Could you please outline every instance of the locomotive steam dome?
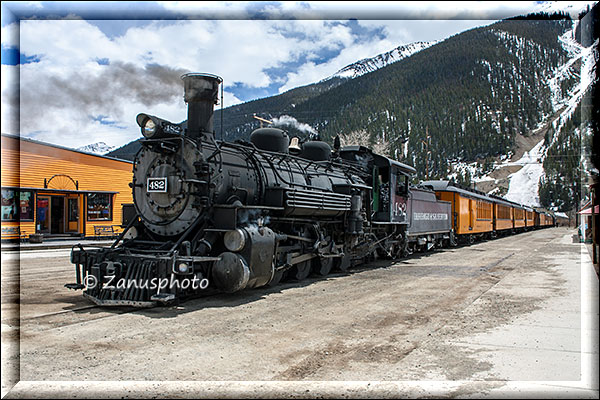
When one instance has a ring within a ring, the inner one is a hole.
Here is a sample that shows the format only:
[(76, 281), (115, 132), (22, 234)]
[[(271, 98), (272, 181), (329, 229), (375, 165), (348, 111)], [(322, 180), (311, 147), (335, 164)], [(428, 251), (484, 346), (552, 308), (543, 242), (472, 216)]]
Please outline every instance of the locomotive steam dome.
[(331, 147), (326, 142), (318, 141), (308, 141), (302, 145), (302, 150), (300, 156), (307, 159), (314, 161), (325, 161), (331, 159)]
[(268, 151), (283, 153), (288, 153), (289, 139), (288, 135), (283, 130), (276, 128), (258, 128), (251, 133), (250, 140), (258, 149)]

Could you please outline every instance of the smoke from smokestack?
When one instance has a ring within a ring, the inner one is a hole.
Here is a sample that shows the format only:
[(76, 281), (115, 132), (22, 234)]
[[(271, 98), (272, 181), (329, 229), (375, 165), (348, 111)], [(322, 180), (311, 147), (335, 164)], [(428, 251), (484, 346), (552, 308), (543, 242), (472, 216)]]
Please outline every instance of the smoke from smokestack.
[(298, 122), (295, 118), (287, 115), (283, 115), (278, 118), (273, 118), (272, 121), (273, 122), (272, 127), (292, 127), (302, 132), (310, 134), (318, 134), (310, 125), (303, 123)]
[[(173, 68), (156, 64), (143, 67), (130, 63), (115, 61), (101, 68), (99, 74), (94, 74), (74, 72), (67, 77), (43, 76), (37, 80), (35, 85), (21, 86), (21, 129), (25, 131), (39, 129), (41, 116), (48, 111), (66, 110), (67, 111), (80, 110), (88, 115), (100, 114), (109, 115), (115, 119), (123, 117), (123, 105), (120, 99), (124, 97), (135, 103), (140, 103), (147, 107), (151, 107), (158, 104), (171, 103), (176, 99), (181, 98), (181, 75), (189, 71), (183, 69)], [(29, 112), (36, 112), (36, 118), (24, 118), (23, 114)]]

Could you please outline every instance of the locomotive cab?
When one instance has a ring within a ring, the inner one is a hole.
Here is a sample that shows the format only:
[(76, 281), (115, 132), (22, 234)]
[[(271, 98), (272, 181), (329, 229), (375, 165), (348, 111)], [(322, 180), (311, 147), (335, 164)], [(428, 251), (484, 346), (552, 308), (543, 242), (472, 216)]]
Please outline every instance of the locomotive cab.
[(409, 193), (409, 177), (417, 171), (412, 167), (380, 155), (374, 155), (373, 182), (373, 207), (374, 215), (373, 220), (377, 222), (402, 223), (407, 223), (407, 204)]
[(371, 177), (372, 188), (370, 201), (371, 207), (371, 219), (377, 223), (396, 223), (403, 224), (407, 223), (407, 201), (409, 194), (409, 177), (416, 173), (415, 169), (410, 166), (375, 153), (363, 146), (348, 146), (341, 149), (339, 153), (343, 162), (354, 164), (363, 168)]

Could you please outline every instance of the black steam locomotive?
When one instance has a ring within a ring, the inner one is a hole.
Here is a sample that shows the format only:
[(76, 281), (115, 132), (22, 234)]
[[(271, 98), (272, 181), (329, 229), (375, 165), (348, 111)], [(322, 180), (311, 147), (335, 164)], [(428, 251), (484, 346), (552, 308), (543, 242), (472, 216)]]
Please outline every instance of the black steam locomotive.
[(182, 77), (188, 110), (187, 121), (178, 125), (145, 113), (136, 117), (144, 138), (134, 162), (132, 188), (136, 214), (112, 246), (91, 249), (80, 246), (72, 251), (71, 260), (76, 266), (77, 283), (65, 285), (72, 289), (83, 289), (84, 296), (99, 305), (126, 305), (144, 307), (168, 303), (210, 291), (230, 292), (276, 284), (283, 279), (304, 279), (310, 274), (327, 275), (333, 269), (344, 270), (378, 256), (393, 258), (405, 256), (411, 251), (454, 244), (450, 202), (437, 200), (434, 190), (409, 186), (409, 177), (416, 172), (412, 167), (377, 154), (362, 146), (341, 147), (337, 143), (333, 149), (324, 141), (310, 140), (298, 145), (282, 129), (260, 128), (251, 133), (250, 141), (225, 142), (214, 140), (213, 116), (221, 78), (206, 74), (187, 74)]

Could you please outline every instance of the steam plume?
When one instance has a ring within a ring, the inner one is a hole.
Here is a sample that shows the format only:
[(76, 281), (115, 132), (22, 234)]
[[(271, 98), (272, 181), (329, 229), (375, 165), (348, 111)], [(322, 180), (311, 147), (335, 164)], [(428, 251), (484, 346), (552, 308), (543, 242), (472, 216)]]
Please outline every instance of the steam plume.
[(315, 134), (317, 133), (310, 125), (303, 123), (298, 122), (295, 118), (287, 115), (282, 115), (281, 117), (272, 119), (274, 127), (285, 127), (287, 126), (292, 127), (302, 132), (310, 134)]
[[(190, 71), (159, 65), (148, 65), (144, 68), (134, 64), (115, 61), (103, 68), (99, 74), (94, 74), (75, 72), (67, 77), (51, 76), (47, 77), (39, 76), (35, 80), (35, 84), (27, 83), (21, 85), (21, 113), (30, 111), (32, 112), (64, 110), (71, 111), (78, 110), (86, 115), (97, 113), (118, 118), (122, 116), (122, 100), (138, 102), (148, 107), (158, 104), (171, 102), (177, 97), (182, 95), (182, 86), (181, 75)], [(22, 118), (22, 129), (36, 129), (35, 125), (28, 128), (28, 118)], [(32, 120), (31, 124), (38, 123)]]

